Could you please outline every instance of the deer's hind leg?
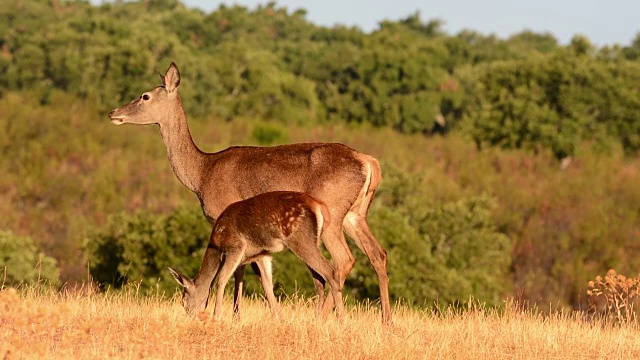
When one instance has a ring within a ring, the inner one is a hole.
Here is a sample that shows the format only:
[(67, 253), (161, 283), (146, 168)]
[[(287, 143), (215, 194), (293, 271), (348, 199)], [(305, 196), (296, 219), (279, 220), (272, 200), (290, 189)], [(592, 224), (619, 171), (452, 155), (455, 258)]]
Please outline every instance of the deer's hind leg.
[[(347, 244), (343, 230), (342, 225), (339, 221), (332, 221), (328, 227), (324, 231), (322, 235), (322, 242), (330, 254), (331, 258), (334, 262), (337, 273), (337, 278), (341, 288), (355, 264), (355, 259)], [(325, 298), (322, 308), (322, 312), (326, 313), (330, 312), (334, 305), (334, 296)], [(334, 219), (341, 217), (335, 216)]]
[(327, 299), (325, 293), (325, 289), (326, 281), (324, 277), (316, 272), (313, 268), (308, 265), (307, 266), (310, 271), (313, 278), (313, 281), (317, 296), (317, 301), (316, 308), (318, 313), (321, 313), (324, 307), (324, 303), (325, 303)]
[[(291, 236), (287, 244), (290, 249), (308, 265), (308, 267), (324, 278), (328, 282), (331, 287), (332, 296), (336, 306), (336, 312), (339, 319), (342, 319), (344, 309), (341, 292), (342, 284), (339, 278), (339, 271), (330, 264), (328, 260), (324, 258), (314, 239), (305, 234), (298, 233)], [(323, 309), (323, 316), (326, 316), (330, 310), (330, 309)]]
[(389, 287), (389, 281), (387, 269), (387, 252), (379, 243), (374, 236), (369, 228), (368, 224), (365, 217), (355, 212), (349, 212), (344, 221), (344, 227), (348, 234), (369, 259), (377, 275), (379, 284), (382, 318), (383, 324), (391, 325), (392, 323), (390, 303), (388, 285)]

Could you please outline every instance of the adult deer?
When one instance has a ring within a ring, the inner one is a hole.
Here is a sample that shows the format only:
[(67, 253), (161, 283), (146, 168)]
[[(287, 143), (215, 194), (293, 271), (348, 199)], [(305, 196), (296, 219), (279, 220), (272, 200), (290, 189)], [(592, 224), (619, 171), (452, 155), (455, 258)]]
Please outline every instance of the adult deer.
[(188, 313), (195, 313), (205, 310), (213, 280), (218, 275), (214, 318), (220, 319), (222, 315), (222, 304), (225, 287), (232, 274), (238, 266), (251, 262), (257, 263), (261, 274), (261, 282), (273, 314), (278, 314), (278, 304), (273, 291), (271, 264), (271, 253), (280, 251), (287, 247), (305, 262), (307, 266), (329, 283), (339, 319), (342, 319), (343, 307), (339, 276), (336, 270), (323, 256), (319, 248), (322, 231), (330, 223), (328, 207), (304, 193), (279, 191), (265, 193), (229, 205), (220, 215), (215, 224), (200, 270), (194, 280), (187, 278), (171, 267), (169, 269), (174, 278), (184, 287), (183, 304)]
[[(144, 93), (137, 99), (110, 112), (109, 117), (114, 124), (159, 124), (160, 130), (172, 168), (180, 181), (198, 196), (205, 216), (212, 223), (229, 204), (269, 191), (295, 191), (309, 194), (327, 205), (332, 221), (324, 232), (322, 241), (329, 252), (339, 273), (341, 287), (356, 262), (344, 238), (343, 228), (370, 260), (379, 280), (382, 320), (386, 324), (392, 323), (388, 290), (387, 253), (379, 244), (370, 230), (366, 219), (370, 204), (381, 180), (381, 173), (378, 160), (341, 144), (333, 143), (303, 143), (269, 147), (232, 147), (216, 153), (205, 153), (198, 149), (192, 140), (179, 94), (180, 72), (173, 61), (164, 76), (160, 75), (163, 85)], [(324, 280), (314, 275), (314, 283), (319, 294), (319, 304), (324, 296)], [(325, 307), (332, 307), (332, 298), (326, 298)], [(238, 272), (245, 270), (241, 265)]]

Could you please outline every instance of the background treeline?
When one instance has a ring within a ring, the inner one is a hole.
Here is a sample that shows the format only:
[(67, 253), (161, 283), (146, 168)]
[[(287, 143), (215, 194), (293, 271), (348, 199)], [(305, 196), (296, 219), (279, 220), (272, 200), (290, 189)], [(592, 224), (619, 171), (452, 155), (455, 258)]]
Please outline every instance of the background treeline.
[[(108, 110), (130, 100), (159, 83), (154, 73), (176, 60), (183, 76), (181, 91), (196, 143), (205, 151), (217, 151), (233, 144), (267, 144), (303, 141), (339, 141), (380, 158), (385, 178), (369, 218), (374, 232), (389, 254), (392, 297), (422, 305), (456, 303), (473, 297), (497, 305), (508, 295), (537, 303), (579, 307), (583, 302), (588, 280), (612, 267), (623, 273), (638, 273), (640, 222), (640, 160), (640, 35), (630, 44), (595, 47), (580, 35), (564, 46), (550, 35), (523, 32), (504, 40), (467, 30), (453, 36), (444, 32), (440, 20), (423, 21), (417, 13), (398, 21), (385, 21), (372, 34), (348, 27), (319, 27), (307, 21), (304, 10), (291, 11), (272, 3), (256, 8), (222, 7), (211, 13), (186, 8), (177, 1), (118, 2), (97, 6), (84, 2), (32, 1), (9, 0), (0, 7), (0, 154), (0, 229), (4, 243), (35, 241), (46, 254), (34, 247), (8, 247), (0, 256), (3, 266), (19, 256), (60, 268), (62, 282), (87, 278), (87, 271), (105, 286), (119, 287), (126, 281), (141, 281), (143, 289), (170, 292), (176, 287), (164, 269), (167, 264), (195, 274), (210, 230), (200, 212), (196, 199), (174, 179), (158, 134), (145, 127), (112, 127), (105, 115)], [(277, 287), (287, 293), (311, 290), (310, 275), (290, 254), (282, 254), (275, 265)], [(377, 280), (365, 257), (354, 248), (358, 262), (344, 289), (355, 299), (377, 298)]]

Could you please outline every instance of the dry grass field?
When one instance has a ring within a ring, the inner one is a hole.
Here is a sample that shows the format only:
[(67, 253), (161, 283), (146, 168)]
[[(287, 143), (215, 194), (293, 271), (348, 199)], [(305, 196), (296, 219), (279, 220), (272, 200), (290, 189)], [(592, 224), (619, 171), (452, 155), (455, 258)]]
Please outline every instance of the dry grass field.
[(164, 359), (481, 359), (623, 359), (640, 358), (640, 328), (637, 323), (615, 324), (585, 320), (573, 315), (541, 316), (509, 306), (501, 310), (474, 309), (436, 314), (430, 311), (418, 311), (400, 306), (394, 309), (394, 327), (382, 327), (378, 310), (367, 306), (349, 307), (344, 323), (340, 324), (332, 318), (322, 322), (315, 316), (312, 302), (297, 298), (284, 300), (281, 317), (273, 319), (263, 299), (248, 299), (244, 304), (242, 320), (232, 321), (230, 298), (226, 303), (224, 320), (217, 322), (208, 321), (206, 317), (190, 318), (184, 312), (179, 301), (137, 297), (134, 291), (113, 294), (99, 294), (85, 291), (61, 294), (46, 291), (5, 289), (0, 292), (0, 359), (129, 359), (133, 358)]

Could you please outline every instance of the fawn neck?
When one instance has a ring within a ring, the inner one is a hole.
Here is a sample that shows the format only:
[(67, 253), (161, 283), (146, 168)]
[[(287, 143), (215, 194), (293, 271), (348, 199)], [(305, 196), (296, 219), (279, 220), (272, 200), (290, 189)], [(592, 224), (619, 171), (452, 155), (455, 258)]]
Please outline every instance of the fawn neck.
[(209, 295), (209, 290), (220, 266), (222, 253), (209, 244), (207, 248), (199, 271), (193, 280), (196, 288), (199, 293)]

